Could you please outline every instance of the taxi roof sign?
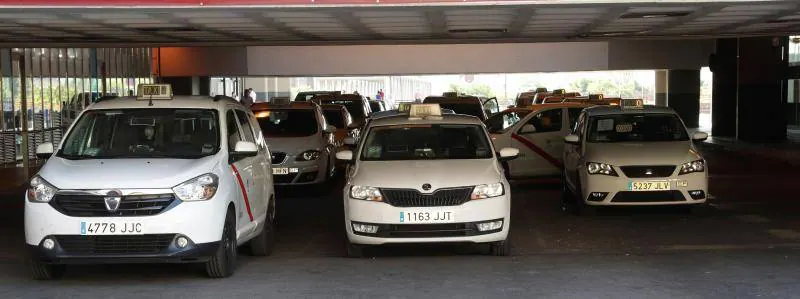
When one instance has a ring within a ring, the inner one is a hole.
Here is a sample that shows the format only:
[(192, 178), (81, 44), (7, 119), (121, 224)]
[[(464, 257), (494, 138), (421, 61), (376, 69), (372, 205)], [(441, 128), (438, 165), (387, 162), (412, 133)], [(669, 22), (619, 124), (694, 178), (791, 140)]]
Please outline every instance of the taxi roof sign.
[(644, 107), (644, 103), (642, 99), (623, 99), (620, 101), (620, 105), (622, 109), (643, 109)]
[(172, 89), (170, 84), (139, 84), (137, 87), (137, 100), (170, 100), (173, 98), (173, 94)]
[(412, 103), (408, 102), (403, 102), (405, 103), (399, 103), (398, 105), (398, 109), (396, 109), (400, 112), (405, 112), (410, 111), (410, 110)]
[(409, 112), (409, 119), (420, 119), (428, 117), (441, 117), (442, 114), (440, 104), (411, 104)]

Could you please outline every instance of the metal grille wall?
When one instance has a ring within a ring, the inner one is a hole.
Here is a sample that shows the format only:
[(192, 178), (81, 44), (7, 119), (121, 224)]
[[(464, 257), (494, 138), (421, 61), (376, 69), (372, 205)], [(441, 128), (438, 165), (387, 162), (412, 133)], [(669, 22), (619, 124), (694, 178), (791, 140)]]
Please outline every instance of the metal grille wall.
[[(27, 157), (33, 164), (37, 163), (35, 155), (36, 146), (48, 142), (56, 143), (60, 142), (65, 130), (75, 119), (84, 108), (105, 95), (127, 96), (136, 90), (136, 85), (143, 83), (152, 83), (152, 49), (148, 48), (16, 48), (12, 49), (0, 49), (0, 128), (0, 165), (17, 165), (23, 162), (26, 151)], [(27, 152), (24, 148), (24, 130), (27, 134)]]

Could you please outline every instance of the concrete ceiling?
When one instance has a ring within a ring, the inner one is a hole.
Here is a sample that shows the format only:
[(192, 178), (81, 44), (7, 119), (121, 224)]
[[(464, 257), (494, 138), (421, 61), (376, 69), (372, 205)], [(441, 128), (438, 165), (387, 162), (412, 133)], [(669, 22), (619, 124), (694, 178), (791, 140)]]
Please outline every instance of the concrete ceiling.
[(625, 39), (642, 38), (702, 38), (732, 36), (785, 35), (800, 32), (800, 1), (662, 1), (629, 1), (625, 3), (574, 1), (536, 1), (524, 4), (519, 1), (408, 4), (342, 5), (285, 5), (237, 7), (51, 7), (47, 8), (25, 7), (0, 7), (0, 45), (127, 45), (274, 45), (493, 42), (526, 42)]

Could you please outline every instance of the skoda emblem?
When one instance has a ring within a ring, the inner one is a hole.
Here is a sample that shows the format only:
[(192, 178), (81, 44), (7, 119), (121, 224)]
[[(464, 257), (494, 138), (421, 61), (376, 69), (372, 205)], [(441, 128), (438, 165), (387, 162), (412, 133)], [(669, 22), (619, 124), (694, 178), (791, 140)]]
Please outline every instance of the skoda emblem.
[(431, 185), (427, 183), (426, 183), (422, 185), (422, 189), (426, 191), (430, 190), (431, 189)]
[(645, 172), (646, 175), (653, 175), (653, 170), (651, 169), (647, 169)]
[(122, 195), (120, 191), (113, 190), (108, 192), (104, 198), (104, 201), (106, 209), (110, 212), (116, 212), (120, 205), (121, 201)]

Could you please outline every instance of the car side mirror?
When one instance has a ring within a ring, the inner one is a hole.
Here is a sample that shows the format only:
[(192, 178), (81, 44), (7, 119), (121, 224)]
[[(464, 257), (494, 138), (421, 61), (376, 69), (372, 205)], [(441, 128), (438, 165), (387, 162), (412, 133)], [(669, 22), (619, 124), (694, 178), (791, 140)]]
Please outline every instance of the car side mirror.
[(52, 143), (44, 143), (39, 145), (38, 145), (36, 149), (36, 157), (40, 159), (45, 159), (49, 158), (53, 155), (54, 151), (54, 144)]
[(338, 160), (348, 161), (352, 161), (353, 157), (353, 152), (349, 150), (344, 150), (337, 152), (336, 155), (335, 155)]
[(533, 133), (537, 132), (536, 131), (536, 127), (534, 125), (530, 124), (525, 124), (520, 131), (520, 134)]
[(249, 157), (257, 155), (258, 151), (257, 145), (253, 142), (245, 141), (238, 141), (235, 145), (234, 150), (231, 154), (231, 156), (236, 157)]
[(702, 132), (695, 132), (692, 137), (693, 140), (696, 141), (703, 141), (707, 140), (709, 136), (708, 133)]
[(580, 143), (580, 137), (576, 135), (572, 134), (565, 136), (564, 139), (565, 143), (570, 144), (576, 145)]
[(516, 148), (512, 148), (508, 147), (506, 148), (502, 148), (499, 152), (498, 156), (500, 161), (509, 161), (515, 159), (519, 156), (519, 150)]

